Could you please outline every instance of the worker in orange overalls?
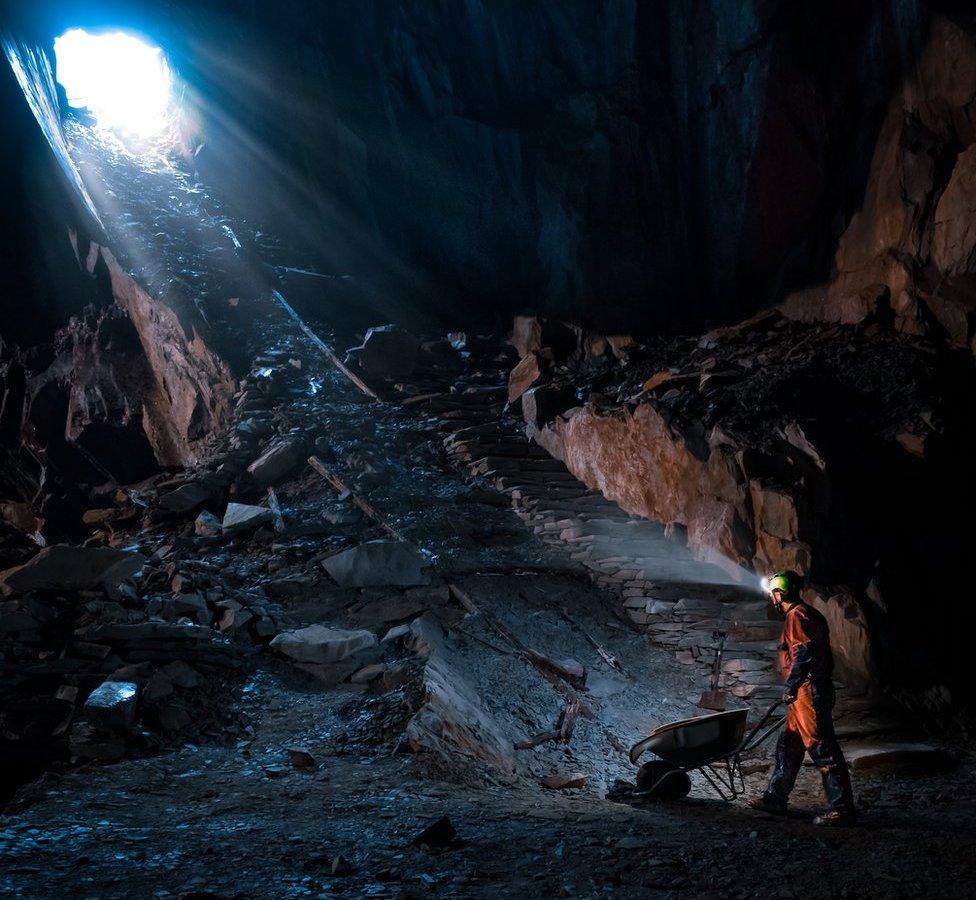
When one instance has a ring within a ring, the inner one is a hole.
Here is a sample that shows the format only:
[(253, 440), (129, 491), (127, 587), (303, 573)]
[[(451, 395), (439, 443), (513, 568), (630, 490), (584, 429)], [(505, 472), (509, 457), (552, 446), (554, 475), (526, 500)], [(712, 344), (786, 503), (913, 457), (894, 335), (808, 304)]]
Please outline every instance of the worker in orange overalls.
[(809, 752), (811, 759), (820, 770), (829, 810), (813, 820), (817, 825), (848, 825), (857, 820), (849, 772), (835, 733), (832, 716), (835, 694), (832, 679), (833, 661), (829, 638), (829, 628), (823, 615), (802, 601), (799, 576), (794, 572), (781, 572), (764, 581), (775, 608), (786, 616), (780, 647), (780, 667), (785, 680), (783, 700), (788, 706), (786, 725), (778, 740), (775, 756), (775, 768), (764, 794), (749, 803), (753, 808), (780, 814), (784, 813), (805, 753)]

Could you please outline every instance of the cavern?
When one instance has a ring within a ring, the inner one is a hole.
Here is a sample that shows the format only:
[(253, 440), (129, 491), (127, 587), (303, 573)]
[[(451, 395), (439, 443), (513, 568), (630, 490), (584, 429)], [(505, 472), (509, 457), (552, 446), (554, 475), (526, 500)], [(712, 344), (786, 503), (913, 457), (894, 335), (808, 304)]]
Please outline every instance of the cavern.
[(976, 615), (968, 565), (976, 534), (976, 9), (949, 0), (238, 0), (5, 0), (0, 22), (0, 896), (15, 898), (865, 898), (976, 897)]

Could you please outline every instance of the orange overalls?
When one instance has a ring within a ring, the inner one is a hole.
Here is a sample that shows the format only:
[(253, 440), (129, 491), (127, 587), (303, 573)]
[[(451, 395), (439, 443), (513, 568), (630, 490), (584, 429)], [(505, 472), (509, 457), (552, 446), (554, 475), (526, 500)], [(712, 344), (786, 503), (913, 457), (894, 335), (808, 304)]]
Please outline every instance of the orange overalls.
[(776, 765), (765, 793), (766, 799), (773, 804), (785, 805), (794, 785), (805, 752), (809, 752), (811, 759), (821, 772), (826, 798), (832, 810), (853, 811), (854, 803), (849, 772), (834, 731), (832, 716), (835, 694), (831, 679), (833, 662), (827, 622), (820, 612), (800, 602), (787, 611), (781, 642), (779, 663), (786, 685), (786, 694), (797, 698), (789, 705), (786, 725), (777, 742), (775, 759)]

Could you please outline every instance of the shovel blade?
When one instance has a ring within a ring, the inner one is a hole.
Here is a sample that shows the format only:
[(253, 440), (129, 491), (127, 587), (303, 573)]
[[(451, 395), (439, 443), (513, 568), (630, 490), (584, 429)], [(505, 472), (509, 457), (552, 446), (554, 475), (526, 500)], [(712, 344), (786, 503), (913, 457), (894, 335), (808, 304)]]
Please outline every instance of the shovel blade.
[(717, 711), (726, 711), (726, 694), (722, 691), (707, 691), (702, 694), (697, 706), (701, 708)]

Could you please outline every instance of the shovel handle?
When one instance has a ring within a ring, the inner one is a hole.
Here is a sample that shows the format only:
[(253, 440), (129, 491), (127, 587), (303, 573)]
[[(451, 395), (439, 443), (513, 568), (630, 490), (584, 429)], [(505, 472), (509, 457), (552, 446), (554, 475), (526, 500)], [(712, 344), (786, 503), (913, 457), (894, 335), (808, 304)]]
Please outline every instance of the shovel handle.
[(717, 692), (720, 674), (721, 663), (723, 655), (725, 641), (727, 636), (725, 632), (715, 632), (713, 636), (718, 639), (718, 644), (715, 650), (716, 655), (714, 660), (712, 673), (710, 682), (711, 692)]

